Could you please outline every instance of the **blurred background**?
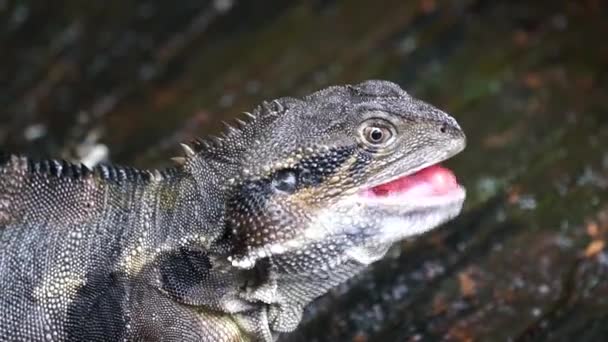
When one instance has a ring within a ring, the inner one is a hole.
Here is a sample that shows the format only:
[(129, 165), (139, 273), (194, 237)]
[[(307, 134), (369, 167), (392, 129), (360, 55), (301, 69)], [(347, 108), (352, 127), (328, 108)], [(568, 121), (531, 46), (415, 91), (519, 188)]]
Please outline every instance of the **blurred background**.
[(197, 0), (161, 1), (110, 0), (105, 2), (0, 0), (0, 145), (3, 150), (91, 163), (106, 161), (143, 167), (166, 167), (179, 142), (222, 130), (221, 120), (229, 120), (267, 98), (302, 95), (330, 84), (358, 82), (370, 78), (394, 80), (414, 95), (454, 115), (468, 135), (468, 149), (446, 164), (455, 170), (469, 192), (465, 211), (457, 220), (417, 240), (404, 242), (368, 271), (324, 297), (309, 308), (299, 330), (283, 337), (282, 341), (602, 341), (608, 337), (608, 254), (605, 247), (608, 227), (608, 4), (603, 0), (553, 1), (464, 0), (286, 1)]

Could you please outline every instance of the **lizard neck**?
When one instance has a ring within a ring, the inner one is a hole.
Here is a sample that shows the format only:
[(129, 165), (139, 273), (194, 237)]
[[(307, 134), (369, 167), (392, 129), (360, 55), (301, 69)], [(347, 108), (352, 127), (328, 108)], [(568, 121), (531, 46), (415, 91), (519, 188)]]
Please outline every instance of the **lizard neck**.
[(165, 245), (169, 248), (174, 248), (181, 245), (196, 245), (216, 254), (224, 252), (217, 245), (225, 233), (225, 180), (229, 177), (233, 168), (229, 165), (223, 165), (198, 157), (190, 160), (180, 169), (175, 177), (165, 179), (159, 183), (157, 189), (150, 188), (149, 191), (155, 196), (157, 224), (148, 227), (159, 231), (150, 232), (150, 236), (164, 236), (163, 241), (158, 241), (156, 245)]

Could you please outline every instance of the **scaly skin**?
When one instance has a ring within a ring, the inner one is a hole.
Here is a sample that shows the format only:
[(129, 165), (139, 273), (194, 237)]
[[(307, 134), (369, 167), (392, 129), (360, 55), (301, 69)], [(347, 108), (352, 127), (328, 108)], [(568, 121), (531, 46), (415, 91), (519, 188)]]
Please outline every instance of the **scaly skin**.
[(370, 81), (358, 85), (331, 87), (301, 99), (283, 98), (262, 104), (237, 128), (230, 128), (221, 139), (195, 142), (186, 152), (178, 167), (160, 172), (100, 165), (93, 170), (56, 161), (35, 162), (19, 156), (4, 156), (0, 164), (0, 340), (97, 341), (119, 340), (140, 341), (272, 341), (281, 333), (296, 329), (305, 305), (383, 256), (393, 242), (429, 230), (457, 215), (464, 199), (464, 190), (436, 201), (374, 200), (361, 195), (363, 190), (444, 160), (464, 149), (465, 136), (453, 118), (433, 107), (415, 99), (390, 82)]

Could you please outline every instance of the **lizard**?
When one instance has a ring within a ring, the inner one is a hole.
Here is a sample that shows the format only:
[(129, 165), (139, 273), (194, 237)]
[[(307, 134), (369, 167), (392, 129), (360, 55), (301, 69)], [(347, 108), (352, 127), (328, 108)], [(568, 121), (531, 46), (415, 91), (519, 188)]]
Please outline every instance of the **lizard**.
[(296, 329), (306, 305), (383, 257), (392, 244), (432, 229), (460, 214), (466, 191), (440, 163), (460, 152), (466, 145), (465, 134), (453, 117), (408, 93), (392, 81), (370, 80), (354, 85), (332, 86), (302, 97), (285, 97), (262, 103), (218, 137), (197, 139), (183, 146), (184, 156), (176, 158), (176, 165), (158, 171), (106, 164), (89, 167), (59, 160), (34, 160), (18, 154), (3, 154), (0, 163), (0, 341), (275, 341), (281, 334)]

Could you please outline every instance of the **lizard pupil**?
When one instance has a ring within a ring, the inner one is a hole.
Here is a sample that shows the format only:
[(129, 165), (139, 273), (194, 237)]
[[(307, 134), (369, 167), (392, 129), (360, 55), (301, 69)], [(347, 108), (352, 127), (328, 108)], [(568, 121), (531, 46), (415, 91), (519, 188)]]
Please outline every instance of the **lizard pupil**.
[(363, 145), (364, 148), (369, 148), (372, 150), (377, 151), (390, 145), (395, 141), (397, 130), (394, 124), (387, 120), (380, 118), (374, 117), (363, 122), (358, 129), (359, 140)]
[(393, 134), (390, 128), (383, 125), (377, 124), (379, 125), (370, 126), (363, 128), (363, 136), (367, 143), (371, 144), (376, 146), (384, 144), (391, 140)]
[(294, 172), (290, 170), (282, 170), (277, 172), (274, 177), (272, 181), (272, 185), (277, 191), (288, 193), (290, 194), (296, 191), (297, 181), (296, 176)]
[(382, 130), (379, 128), (375, 127), (371, 130), (370, 134), (371, 140), (375, 142), (378, 142), (382, 140), (383, 134)]

